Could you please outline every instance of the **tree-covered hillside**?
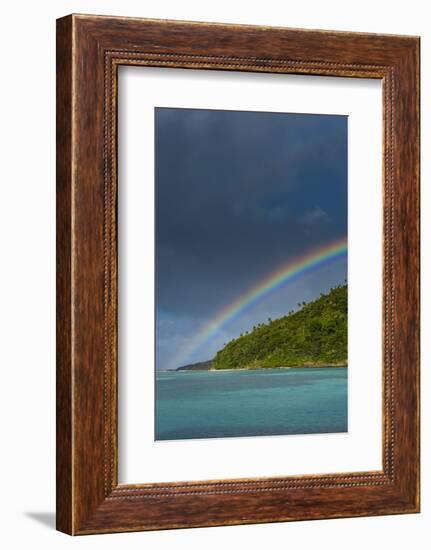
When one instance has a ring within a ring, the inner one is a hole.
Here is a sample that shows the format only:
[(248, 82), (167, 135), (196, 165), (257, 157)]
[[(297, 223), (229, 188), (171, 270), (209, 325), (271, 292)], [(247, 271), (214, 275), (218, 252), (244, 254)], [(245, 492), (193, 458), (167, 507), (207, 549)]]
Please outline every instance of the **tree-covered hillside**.
[(253, 327), (252, 331), (244, 334), (228, 343), (225, 347), (216, 354), (213, 365), (214, 369), (265, 368), (303, 366), (310, 366), (343, 365), (347, 364), (347, 285), (332, 288), (328, 294), (322, 294), (317, 300), (307, 303), (297, 304), (300, 309), (276, 320), (268, 319), (268, 323)]

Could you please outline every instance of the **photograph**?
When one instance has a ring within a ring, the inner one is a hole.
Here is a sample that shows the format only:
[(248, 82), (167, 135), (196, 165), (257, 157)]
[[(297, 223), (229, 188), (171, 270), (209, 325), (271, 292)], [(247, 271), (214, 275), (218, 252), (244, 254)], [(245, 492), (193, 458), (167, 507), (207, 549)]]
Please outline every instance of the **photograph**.
[[(4, 272), (20, 285), (4, 284), (11, 303), (6, 326), (17, 328), (4, 369), (17, 378), (17, 389), (6, 392), (7, 419), (17, 411), (17, 396), (24, 396), (21, 425), (5, 422), (13, 437), (8, 457), (18, 465), (35, 444), (44, 452), (31, 454), (33, 466), (5, 479), (13, 490), (5, 501), (21, 520), (5, 515), (9, 531), (23, 536), (23, 548), (43, 522), (66, 535), (105, 536), (109, 547), (114, 532), (127, 543), (143, 546), (137, 531), (166, 531), (151, 536), (150, 547), (171, 531), (186, 548), (244, 544), (244, 536), (255, 529), (250, 542), (260, 548), (275, 535), (307, 549), (326, 544), (327, 520), (337, 520), (336, 548), (370, 546), (382, 538), (396, 550), (415, 533), (423, 536), (430, 514), (421, 517), (420, 434), (420, 223), (430, 218), (420, 214), (420, 110), (421, 84), (421, 35), (429, 36), (424, 9), (406, 10), (392, 4), (352, 13), (317, 3), (312, 10), (299, 4), (284, 10), (265, 5), (262, 14), (228, 2), (217, 16), (220, 5), (196, 3), (196, 12), (176, 3), (174, 11), (155, 6), (133, 12), (127, 0), (111, 15), (82, 13), (77, 5), (70, 11), (61, 0), (50, 33), (40, 6), (35, 16), (16, 18), (37, 47), (41, 85), (30, 89), (39, 106), (22, 100), (35, 69), (30, 63), (3, 91), (20, 104), (4, 101), (11, 119), (8, 142), (19, 136), (5, 181), (17, 197), (16, 209), (7, 199), (6, 236), (22, 235)], [(52, 292), (56, 373), (44, 378), (34, 359), (48, 307), (43, 284)], [(51, 151), (40, 173), (45, 125), (56, 153), (56, 172)], [(43, 184), (55, 175), (55, 252), (48, 226), (54, 224), (54, 203)], [(16, 478), (36, 489), (28, 498), (16, 489)], [(45, 271), (38, 281), (36, 270), (55, 263), (55, 282)], [(55, 452), (55, 480), (44, 475), (54, 470), (45, 447)], [(51, 423), (40, 402), (54, 405)], [(31, 329), (30, 342), (23, 341), (25, 322)], [(58, 548), (52, 536), (39, 546)], [(39, 121), (20, 115), (30, 107)], [(35, 231), (39, 223), (48, 225), (44, 236)], [(225, 526), (208, 539), (209, 529)], [(40, 254), (52, 242), (48, 257)], [(41, 302), (36, 308), (26, 294)]]
[(155, 128), (155, 311), (156, 326), (155, 405), (155, 440), (169, 440), (336, 433), (348, 431), (348, 255), (347, 243), (348, 151), (348, 116), (313, 113), (265, 112), (156, 107), (154, 112)]
[(268, 550), (281, 548), (309, 550), (421, 550), (431, 548), (431, 186), (431, 63), (430, 3), (420, 0), (263, 2), (184, 0), (64, 0), (33, 2), (20, 0), (2, 3), (2, 85), (0, 89), (2, 147), (0, 304), (2, 379), (0, 404), (1, 432), (1, 546), (6, 550)]

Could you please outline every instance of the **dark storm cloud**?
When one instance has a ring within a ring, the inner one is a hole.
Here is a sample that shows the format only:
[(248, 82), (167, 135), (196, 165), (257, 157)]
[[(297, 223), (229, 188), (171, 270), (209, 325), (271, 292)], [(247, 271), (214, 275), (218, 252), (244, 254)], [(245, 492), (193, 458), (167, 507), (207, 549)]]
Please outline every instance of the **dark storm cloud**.
[[(347, 118), (338, 116), (175, 109), (156, 109), (155, 120), (156, 150), (156, 272), (157, 311), (177, 340), (188, 339), (187, 330), (215, 313), (280, 265), (347, 233)], [(162, 340), (169, 333), (159, 328), (157, 337)], [(175, 323), (181, 317), (189, 322)]]

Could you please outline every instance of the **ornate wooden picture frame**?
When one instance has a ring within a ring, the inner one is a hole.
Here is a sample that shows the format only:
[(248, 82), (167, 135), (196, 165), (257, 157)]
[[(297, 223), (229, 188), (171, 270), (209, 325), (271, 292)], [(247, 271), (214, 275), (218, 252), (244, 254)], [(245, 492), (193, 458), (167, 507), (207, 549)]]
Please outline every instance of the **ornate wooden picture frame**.
[[(77, 15), (71, 15), (57, 20), (57, 529), (69, 534), (83, 534), (407, 513), (419, 512), (419, 39), (415, 37), (368, 34)], [(269, 478), (177, 482), (130, 485), (118, 484), (117, 341), (117, 70), (120, 65), (128, 65), (381, 79), (383, 87), (383, 205), (384, 244), (383, 259), (383, 470), (377, 471)]]

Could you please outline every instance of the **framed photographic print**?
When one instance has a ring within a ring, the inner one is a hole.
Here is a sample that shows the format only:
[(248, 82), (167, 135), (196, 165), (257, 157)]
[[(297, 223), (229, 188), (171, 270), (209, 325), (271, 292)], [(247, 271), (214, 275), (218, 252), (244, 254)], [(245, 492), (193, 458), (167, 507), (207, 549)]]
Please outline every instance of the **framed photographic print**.
[(57, 21), (57, 528), (68, 535), (419, 512), (419, 39), (414, 37), (77, 15), (68, 16)]

